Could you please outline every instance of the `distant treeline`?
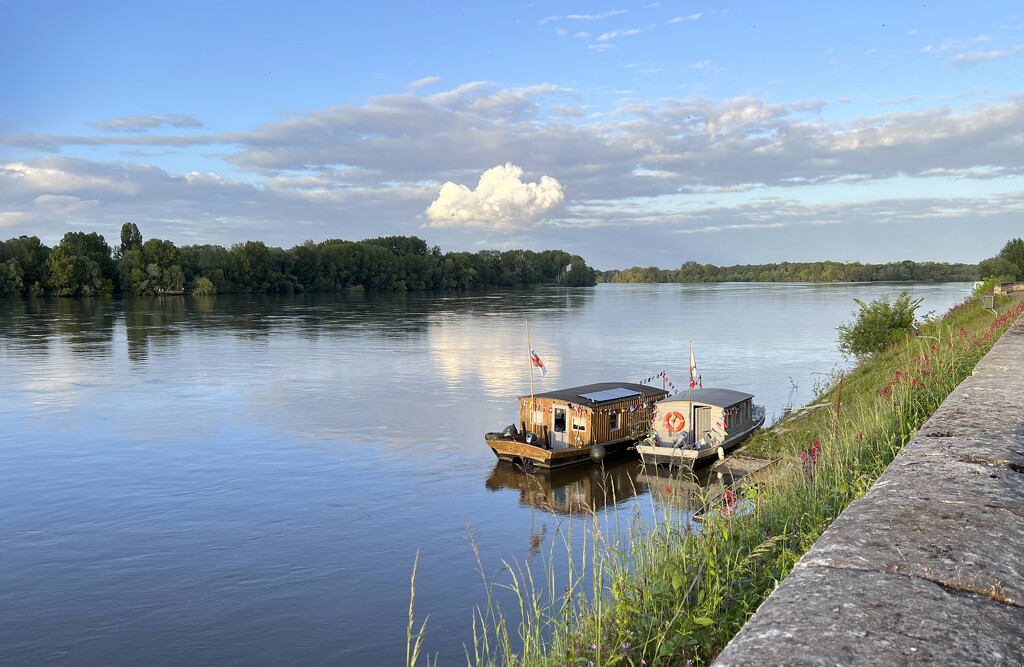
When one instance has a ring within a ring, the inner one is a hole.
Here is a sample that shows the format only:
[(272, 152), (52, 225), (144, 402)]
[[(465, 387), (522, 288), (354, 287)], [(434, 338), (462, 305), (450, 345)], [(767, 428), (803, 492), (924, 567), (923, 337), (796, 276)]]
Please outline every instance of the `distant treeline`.
[(601, 272), (601, 277), (608, 282), (631, 283), (663, 283), (667, 282), (690, 283), (715, 282), (860, 282), (883, 281), (947, 282), (972, 281), (978, 278), (978, 265), (958, 263), (954, 264), (930, 262), (917, 263), (908, 260), (883, 264), (840, 263), (831, 261), (802, 263), (788, 262), (774, 264), (719, 266), (687, 261), (678, 269), (667, 269), (634, 267), (620, 271), (616, 270)]
[(388, 236), (355, 242), (332, 239), (317, 243), (309, 241), (289, 249), (270, 247), (256, 240), (225, 247), (213, 245), (178, 246), (167, 240), (143, 238), (134, 222), (122, 225), (120, 244), (112, 248), (98, 233), (68, 232), (57, 246), (49, 249), (36, 236), (22, 236), (0, 243), (0, 297), (36, 295), (69, 296), (111, 295), (118, 293), (145, 295), (186, 292), (191, 294), (325, 292), (358, 289), (390, 291), (471, 289), (485, 287), (524, 287), (541, 285), (590, 286), (596, 284), (596, 272), (578, 256), (557, 250), (538, 252), (522, 250), (443, 253), (417, 237)]

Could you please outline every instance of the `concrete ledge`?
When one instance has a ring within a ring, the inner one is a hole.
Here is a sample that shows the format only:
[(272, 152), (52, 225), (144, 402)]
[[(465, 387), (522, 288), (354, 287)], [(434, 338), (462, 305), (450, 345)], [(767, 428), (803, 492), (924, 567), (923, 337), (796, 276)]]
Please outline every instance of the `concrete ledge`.
[(925, 663), (962, 664), (1024, 664), (1024, 319), (1022, 315), (927, 422), (865, 496), (849, 505), (717, 658), (715, 665), (849, 665)]

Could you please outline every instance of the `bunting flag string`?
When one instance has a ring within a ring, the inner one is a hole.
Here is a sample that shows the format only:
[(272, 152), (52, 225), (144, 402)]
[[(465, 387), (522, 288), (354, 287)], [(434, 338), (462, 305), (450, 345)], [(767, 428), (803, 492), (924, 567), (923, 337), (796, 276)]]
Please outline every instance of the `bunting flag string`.
[(670, 389), (669, 394), (674, 396), (679, 391), (674, 384), (668, 377), (666, 372), (662, 371), (644, 380), (639, 381), (637, 384), (643, 384), (648, 385), (658, 379), (663, 379), (665, 383)]

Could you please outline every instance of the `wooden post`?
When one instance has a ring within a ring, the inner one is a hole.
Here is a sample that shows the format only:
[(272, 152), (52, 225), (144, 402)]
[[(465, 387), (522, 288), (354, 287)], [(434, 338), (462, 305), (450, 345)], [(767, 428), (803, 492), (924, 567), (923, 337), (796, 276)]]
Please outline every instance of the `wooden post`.
[(840, 411), (840, 404), (842, 381), (842, 376), (840, 376), (838, 381), (837, 390), (837, 395), (835, 413), (834, 440), (838, 438), (839, 421)]
[(833, 438), (835, 441), (838, 437), (841, 391), (843, 377), (842, 373), (837, 374), (835, 373), (813, 372), (810, 374), (826, 375), (837, 381), (837, 394), (835, 412), (835, 420), (833, 430)]

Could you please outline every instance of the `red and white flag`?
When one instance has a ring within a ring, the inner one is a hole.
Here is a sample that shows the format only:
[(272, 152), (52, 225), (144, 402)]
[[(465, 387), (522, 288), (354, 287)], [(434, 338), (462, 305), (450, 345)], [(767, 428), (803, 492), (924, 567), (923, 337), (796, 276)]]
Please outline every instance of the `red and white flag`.
[(690, 385), (691, 389), (698, 385), (698, 378), (697, 369), (693, 352), (692, 343), (691, 341), (690, 350)]

